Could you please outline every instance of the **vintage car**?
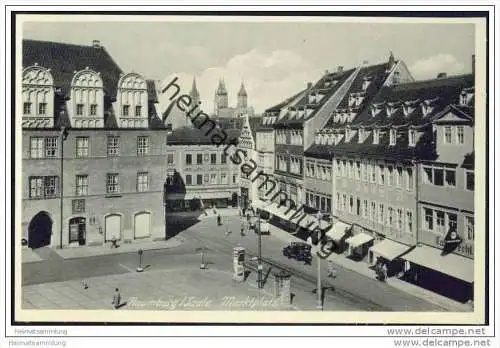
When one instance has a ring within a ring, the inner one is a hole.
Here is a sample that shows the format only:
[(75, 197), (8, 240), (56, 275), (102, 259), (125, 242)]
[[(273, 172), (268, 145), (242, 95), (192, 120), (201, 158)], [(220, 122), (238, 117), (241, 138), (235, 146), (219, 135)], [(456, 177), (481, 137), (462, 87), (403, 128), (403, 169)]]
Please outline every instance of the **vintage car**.
[(311, 245), (303, 242), (291, 242), (288, 246), (284, 247), (282, 251), (284, 256), (289, 257), (287, 258), (292, 258), (298, 261), (303, 261), (307, 263), (311, 263), (312, 259), (311, 249)]
[[(258, 233), (259, 223), (259, 218), (257, 217), (250, 217), (249, 224), (249, 228), (254, 230), (255, 233)], [(260, 219), (260, 228), (261, 234), (270, 234), (269, 224), (266, 220), (262, 219)]]

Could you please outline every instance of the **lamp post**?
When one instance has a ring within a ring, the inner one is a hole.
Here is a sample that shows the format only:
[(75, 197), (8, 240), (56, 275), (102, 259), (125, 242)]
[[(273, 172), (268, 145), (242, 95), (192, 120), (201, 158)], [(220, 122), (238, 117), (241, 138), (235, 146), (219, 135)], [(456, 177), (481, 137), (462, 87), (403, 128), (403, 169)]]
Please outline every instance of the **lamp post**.
[(261, 230), (260, 215), (257, 211), (254, 216), (257, 216), (258, 240), (258, 287), (259, 289), (263, 287), (263, 279), (262, 275), (263, 271), (262, 260), (262, 245)]
[(61, 250), (63, 247), (63, 220), (64, 222), (63, 213), (63, 170), (64, 164), (63, 166), (64, 152), (64, 141), (67, 139), (68, 135), (68, 131), (66, 127), (62, 125), (60, 135), (61, 150), (60, 153), (60, 237), (59, 246)]
[(142, 260), (143, 250), (141, 249), (138, 250), (139, 260), (139, 265), (136, 269), (137, 272), (143, 272), (144, 270), (144, 268), (142, 266)]
[[(317, 305), (316, 309), (323, 310), (322, 292), (321, 277), (321, 258), (319, 255), (319, 251), (317, 254), (317, 296), (318, 294), (317, 301)], [(318, 226), (317, 228), (319, 234), (320, 228), (321, 213), (322, 212), (318, 211), (317, 218), (317, 222)]]

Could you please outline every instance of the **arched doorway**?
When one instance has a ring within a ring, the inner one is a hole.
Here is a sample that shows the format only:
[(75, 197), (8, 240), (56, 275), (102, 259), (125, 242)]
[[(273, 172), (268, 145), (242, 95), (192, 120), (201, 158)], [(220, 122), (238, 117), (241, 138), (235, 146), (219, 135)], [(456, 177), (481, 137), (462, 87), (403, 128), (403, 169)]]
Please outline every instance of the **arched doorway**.
[(33, 249), (38, 248), (45, 246), (50, 245), (51, 241), (52, 229), (53, 222), (49, 214), (45, 211), (41, 211), (32, 218), (28, 228), (28, 246)]
[(105, 221), (105, 241), (109, 241), (113, 239), (113, 237), (118, 240), (122, 239), (121, 238), (121, 215), (115, 214), (111, 215), (106, 216)]
[(85, 245), (86, 237), (86, 218), (82, 217), (77, 217), (69, 220), (69, 243), (79, 242), (77, 243), (80, 245)]
[(134, 237), (135, 239), (140, 238), (145, 238), (150, 236), (150, 213), (148, 212), (139, 212), (141, 213), (137, 213), (134, 217)]

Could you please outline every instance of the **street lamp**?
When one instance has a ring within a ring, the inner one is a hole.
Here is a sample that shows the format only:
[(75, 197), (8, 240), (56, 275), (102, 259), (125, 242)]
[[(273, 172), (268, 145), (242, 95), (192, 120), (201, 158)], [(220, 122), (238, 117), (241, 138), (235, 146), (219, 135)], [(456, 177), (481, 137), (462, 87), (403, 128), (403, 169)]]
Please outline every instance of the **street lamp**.
[(258, 289), (263, 288), (263, 275), (262, 254), (262, 242), (261, 225), (260, 214), (256, 211), (254, 211), (252, 217), (257, 217), (257, 226), (256, 224), (258, 235), (258, 277), (257, 281), (258, 285)]
[[(321, 258), (318, 251), (317, 256), (317, 294), (318, 296), (317, 301), (317, 305), (316, 309), (323, 310), (322, 292), (321, 277)], [(322, 212), (318, 211), (317, 216), (317, 222), (318, 226), (316, 227), (318, 230), (319, 235), (321, 217), (321, 213)]]
[(139, 259), (139, 265), (136, 269), (137, 272), (143, 272), (144, 270), (143, 266), (142, 268), (142, 263), (143, 249), (139, 249), (138, 251)]
[(67, 138), (68, 136), (68, 131), (66, 127), (62, 125), (60, 135), (61, 150), (60, 153), (60, 244), (59, 246), (61, 250), (63, 247), (63, 220), (64, 222), (63, 215), (63, 168), (64, 148), (64, 142)]

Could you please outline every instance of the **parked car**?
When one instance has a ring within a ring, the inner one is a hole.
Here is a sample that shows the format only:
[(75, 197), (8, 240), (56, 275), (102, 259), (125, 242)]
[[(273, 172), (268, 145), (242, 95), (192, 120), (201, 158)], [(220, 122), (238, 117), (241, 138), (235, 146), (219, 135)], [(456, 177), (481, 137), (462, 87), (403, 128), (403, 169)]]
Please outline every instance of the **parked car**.
[(289, 257), (287, 258), (292, 258), (298, 261), (303, 261), (307, 263), (311, 263), (312, 259), (311, 249), (311, 245), (303, 242), (291, 242), (288, 246), (284, 247), (282, 251), (284, 256)]
[[(260, 219), (260, 226), (261, 234), (268, 234), (270, 233), (269, 222), (263, 219)], [(259, 224), (258, 217), (251, 217), (249, 221), (249, 228), (254, 230), (255, 233), (258, 233)]]

